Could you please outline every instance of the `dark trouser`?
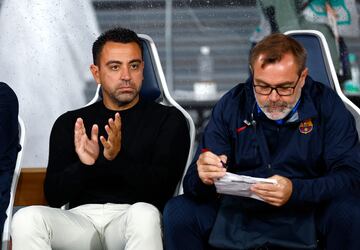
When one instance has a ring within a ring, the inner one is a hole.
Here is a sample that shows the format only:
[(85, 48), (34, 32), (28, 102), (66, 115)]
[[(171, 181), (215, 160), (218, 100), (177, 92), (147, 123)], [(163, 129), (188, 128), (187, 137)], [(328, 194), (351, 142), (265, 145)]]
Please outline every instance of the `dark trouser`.
[(205, 249), (207, 250), (214, 249), (209, 246), (207, 242), (216, 217), (217, 209), (215, 203), (205, 202), (198, 202), (183, 195), (172, 198), (166, 205), (163, 214), (165, 250), (172, 250), (178, 249), (185, 250), (200, 250)]
[(320, 237), (324, 240), (324, 244), (327, 250), (345, 249), (350, 250), (360, 249), (360, 239), (359, 235), (360, 229), (360, 195), (350, 195), (350, 194), (335, 199), (330, 202), (325, 203), (318, 209), (316, 217), (317, 221), (317, 229), (320, 233)]
[[(215, 203), (195, 201), (183, 195), (171, 199), (166, 205), (163, 216), (164, 226), (165, 250), (191, 250), (214, 249), (209, 246), (207, 241), (216, 217), (217, 208)], [(327, 250), (336, 250), (340, 249), (355, 250), (360, 250), (360, 239), (359, 235), (360, 229), (360, 196), (351, 195), (347, 195), (323, 204), (317, 211), (317, 228)]]
[[(3, 232), (3, 230), (4, 224), (7, 218), (6, 211), (7, 207), (8, 207), (10, 192), (9, 193), (9, 194), (4, 197), (3, 195), (2, 199), (3, 197), (3, 201), (0, 202), (0, 236), (2, 236)], [(0, 248), (1, 250), (1, 246)]]

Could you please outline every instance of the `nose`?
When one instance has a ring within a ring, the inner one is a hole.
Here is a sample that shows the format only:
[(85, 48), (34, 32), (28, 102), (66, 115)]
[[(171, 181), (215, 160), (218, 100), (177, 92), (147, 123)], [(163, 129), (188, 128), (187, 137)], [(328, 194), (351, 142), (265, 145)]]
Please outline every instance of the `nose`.
[(276, 90), (277, 89), (272, 89), (272, 90), (269, 96), (269, 100), (273, 102), (274, 102), (278, 101), (280, 97)]
[(129, 68), (125, 67), (124, 66), (121, 72), (121, 80), (124, 80), (129, 81), (131, 79), (130, 72)]

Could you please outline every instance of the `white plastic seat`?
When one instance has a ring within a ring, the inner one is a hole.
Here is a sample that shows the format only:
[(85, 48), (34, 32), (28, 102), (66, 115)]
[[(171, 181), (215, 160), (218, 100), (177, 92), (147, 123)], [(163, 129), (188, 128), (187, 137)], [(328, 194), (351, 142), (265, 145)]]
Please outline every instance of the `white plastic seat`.
[(10, 230), (13, 213), (13, 210), (15, 197), (18, 181), (20, 175), (21, 169), (21, 163), (24, 146), (25, 140), (25, 126), (23, 121), (19, 115), (18, 119), (19, 127), (19, 143), (21, 147), (21, 149), (18, 153), (15, 167), (12, 179), (10, 193), (10, 198), (8, 207), (6, 211), (7, 217), (7, 218), (4, 224), (3, 230), (2, 241), (2, 245), (1, 249), (4, 250), (8, 250), (10, 245)]

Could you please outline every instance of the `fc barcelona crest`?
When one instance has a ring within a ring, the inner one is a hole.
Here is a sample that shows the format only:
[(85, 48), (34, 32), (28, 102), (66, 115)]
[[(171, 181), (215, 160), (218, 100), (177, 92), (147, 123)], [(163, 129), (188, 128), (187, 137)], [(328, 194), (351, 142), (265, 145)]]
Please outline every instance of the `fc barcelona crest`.
[(309, 120), (305, 120), (305, 121), (300, 123), (299, 127), (299, 131), (303, 134), (307, 134), (311, 132), (313, 128), (313, 124), (311, 119), (307, 119)]

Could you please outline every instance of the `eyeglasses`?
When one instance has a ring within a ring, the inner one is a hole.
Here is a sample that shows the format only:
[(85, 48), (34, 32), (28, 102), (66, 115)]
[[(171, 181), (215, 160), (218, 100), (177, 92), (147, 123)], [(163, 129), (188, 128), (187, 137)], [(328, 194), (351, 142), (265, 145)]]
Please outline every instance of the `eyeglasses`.
[(276, 87), (272, 87), (268, 85), (256, 85), (255, 83), (253, 84), (255, 92), (258, 94), (263, 95), (269, 95), (271, 94), (273, 90), (275, 90), (279, 96), (289, 96), (293, 95), (295, 89), (299, 81), (301, 75), (299, 75), (297, 80), (296, 81), (294, 86), (290, 87), (281, 87), (283, 86)]

